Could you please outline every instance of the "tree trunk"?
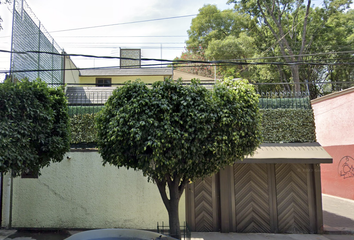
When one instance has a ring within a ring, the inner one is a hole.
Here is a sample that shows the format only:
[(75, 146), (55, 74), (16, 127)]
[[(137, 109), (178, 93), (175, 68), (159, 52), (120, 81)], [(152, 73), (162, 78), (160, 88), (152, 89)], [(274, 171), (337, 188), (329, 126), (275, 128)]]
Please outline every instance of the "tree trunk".
[(292, 65), (291, 68), (292, 75), (295, 86), (295, 93), (298, 94), (301, 92), (300, 81), (299, 70), (299, 66), (297, 65)]
[(170, 236), (179, 239), (181, 239), (180, 223), (179, 218), (179, 198), (171, 198), (170, 201), (170, 207), (168, 211), (169, 219), (170, 232)]
[[(157, 185), (161, 196), (166, 208), (168, 212), (169, 218), (170, 236), (179, 239), (181, 238), (180, 224), (179, 219), (179, 201), (182, 194), (185, 188), (189, 181), (185, 179), (182, 181), (180, 177), (174, 176), (171, 180), (171, 176), (165, 176), (167, 177), (163, 180), (154, 179)], [(170, 195), (168, 199), (166, 192), (166, 183), (168, 186)]]

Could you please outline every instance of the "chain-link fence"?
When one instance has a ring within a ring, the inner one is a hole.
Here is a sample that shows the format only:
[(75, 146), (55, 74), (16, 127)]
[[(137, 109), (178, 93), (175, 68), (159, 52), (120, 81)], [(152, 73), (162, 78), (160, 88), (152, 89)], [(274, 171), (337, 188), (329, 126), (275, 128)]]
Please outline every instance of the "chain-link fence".
[(63, 58), (60, 54), (62, 51), (58, 45), (50, 35), (32, 11), (25, 0), (14, 0), (13, 11), (12, 47), (11, 62), (11, 70), (10, 74), (13, 79), (18, 79), (20, 80), (25, 78), (32, 80), (39, 78), (51, 85), (63, 83)]

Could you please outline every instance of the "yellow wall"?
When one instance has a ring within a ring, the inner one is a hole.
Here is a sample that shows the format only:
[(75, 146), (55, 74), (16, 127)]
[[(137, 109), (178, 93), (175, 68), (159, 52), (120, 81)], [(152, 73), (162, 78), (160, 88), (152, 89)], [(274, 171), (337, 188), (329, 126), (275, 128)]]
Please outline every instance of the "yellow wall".
[(98, 77), (96, 76), (92, 77), (81, 77), (79, 78), (79, 82), (82, 84), (87, 83), (92, 84), (96, 84), (96, 78), (111, 78), (113, 84), (116, 83), (123, 83), (130, 80), (135, 81), (133, 80), (139, 79), (146, 83), (152, 83), (158, 81), (163, 81), (165, 77), (163, 76), (101, 76)]
[(73, 69), (71, 70), (65, 70), (65, 83), (79, 83), (79, 71), (76, 66), (73, 62), (69, 56), (68, 55), (65, 59), (65, 69)]
[[(15, 178), (13, 184), (13, 198), (12, 227), (18, 228), (115, 228), (156, 229), (156, 223), (164, 221), (168, 225), (168, 215), (156, 185), (148, 182), (141, 172), (123, 168), (118, 169), (112, 166), (102, 166), (102, 160), (97, 152), (71, 152), (66, 155), (71, 157), (70, 161), (65, 157), (61, 163), (52, 164), (42, 170), (42, 175), (37, 179), (27, 179)], [(185, 220), (185, 200), (183, 195), (180, 202), (180, 218), (182, 224)]]

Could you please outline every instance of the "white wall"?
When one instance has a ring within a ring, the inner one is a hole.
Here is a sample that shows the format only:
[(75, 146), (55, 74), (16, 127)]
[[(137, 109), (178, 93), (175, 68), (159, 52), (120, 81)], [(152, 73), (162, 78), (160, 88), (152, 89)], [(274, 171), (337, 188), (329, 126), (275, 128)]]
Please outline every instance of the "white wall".
[[(13, 194), (12, 227), (39, 228), (119, 228), (156, 229), (156, 222), (168, 224), (168, 215), (157, 188), (155, 184), (147, 182), (147, 178), (143, 176), (141, 172), (123, 168), (118, 169), (107, 164), (104, 168), (101, 163), (101, 158), (97, 152), (71, 152), (67, 154), (71, 159), (65, 159), (60, 163), (52, 164), (42, 170), (42, 175), (37, 179), (27, 179), (15, 178), (13, 184)], [(180, 203), (180, 220), (182, 224), (185, 220), (185, 199), (182, 195)]]

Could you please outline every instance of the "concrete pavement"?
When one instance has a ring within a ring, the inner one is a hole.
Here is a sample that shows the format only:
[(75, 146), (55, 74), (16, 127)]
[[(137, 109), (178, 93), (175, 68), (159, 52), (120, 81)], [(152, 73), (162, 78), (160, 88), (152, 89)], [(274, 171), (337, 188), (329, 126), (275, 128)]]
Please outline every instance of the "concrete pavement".
[[(339, 235), (327, 234), (323, 235), (311, 234), (273, 234), (251, 233), (219, 233), (213, 232), (209, 233), (203, 232), (198, 233), (196, 232), (192, 234), (191, 240), (354, 240), (354, 235)], [(52, 233), (46, 232), (48, 233), (24, 233), (22, 232), (18, 233), (14, 230), (11, 232), (7, 231), (8, 235), (4, 235), (0, 234), (0, 240), (65, 240), (66, 238), (64, 235)], [(5, 232), (2, 229), (1, 232)]]
[[(218, 233), (214, 232), (210, 233), (202, 232), (193, 232), (191, 240), (268, 240), (272, 239), (277, 240), (354, 240), (354, 201), (323, 194), (322, 196), (324, 227), (325, 234), (321, 235), (315, 234), (283, 234), (241, 233)], [(63, 240), (73, 234), (78, 232), (65, 230), (61, 231), (27, 231), (5, 230), (0, 230), (0, 240)]]
[(226, 233), (228, 234), (222, 233), (192, 233), (192, 240), (354, 240), (354, 235), (334, 235), (328, 234), (324, 235), (312, 234), (274, 234), (252, 233)]
[(354, 234), (354, 201), (329, 195), (322, 194), (322, 199), (324, 224), (324, 228), (325, 232), (333, 232), (350, 233)]

